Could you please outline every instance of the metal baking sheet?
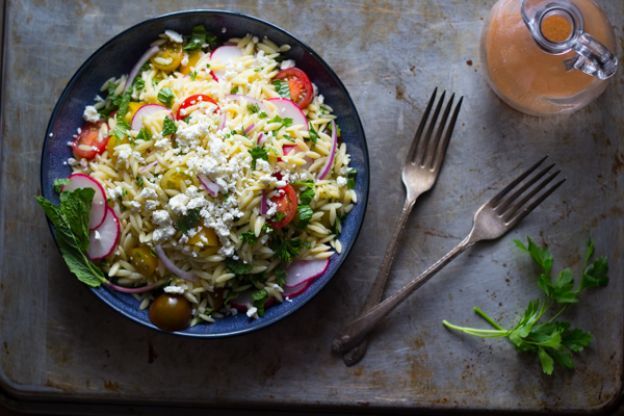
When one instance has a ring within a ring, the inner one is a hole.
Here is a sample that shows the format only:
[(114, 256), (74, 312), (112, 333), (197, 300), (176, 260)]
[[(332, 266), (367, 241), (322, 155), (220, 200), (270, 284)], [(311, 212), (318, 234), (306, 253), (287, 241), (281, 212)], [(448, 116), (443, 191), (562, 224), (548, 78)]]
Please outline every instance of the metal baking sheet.
[[(27, 409), (30, 401), (104, 403), (208, 407), (286, 407), (302, 409), (397, 409), (589, 412), (609, 409), (618, 403), (622, 389), (624, 300), (623, 293), (622, 174), (624, 170), (624, 81), (621, 69), (603, 96), (573, 116), (539, 119), (520, 114), (503, 105), (487, 87), (479, 58), (479, 34), (492, 1), (253, 1), (22, 1), (8, 1), (5, 21), (0, 188), (0, 381), (4, 393)], [(140, 327), (105, 307), (68, 273), (52, 241), (42, 213), (32, 198), (39, 191), (39, 158), (45, 127), (56, 98), (79, 65), (108, 38), (143, 19), (172, 11), (199, 7), (238, 10), (278, 24), (311, 46), (336, 70), (356, 102), (367, 134), (371, 156), (371, 192), (366, 221), (353, 253), (332, 282), (310, 303), (286, 320), (256, 333), (228, 339), (205, 341), (168, 336)], [(364, 362), (350, 369), (328, 351), (331, 339), (358, 310), (378, 266), (403, 194), (398, 169), (434, 85), (466, 96), (464, 106), (438, 185), (416, 207), (393, 272), (390, 290), (396, 289), (458, 242), (469, 229), (473, 211), (515, 172), (547, 153), (559, 164), (569, 181), (510, 235), (495, 243), (478, 246), (456, 260), (392, 314), (375, 336)], [(534, 358), (516, 353), (506, 342), (471, 339), (442, 329), (442, 318), (461, 324), (483, 325), (470, 311), (477, 304), (507, 324), (538, 293), (529, 262), (513, 248), (511, 240), (529, 235), (548, 242), (561, 265), (579, 265), (578, 253), (589, 234), (595, 238), (599, 252), (610, 256), (611, 286), (588, 294), (581, 305), (566, 317), (596, 335), (594, 344), (578, 358), (576, 371), (560, 371), (552, 378), (542, 375)], [(624, 2), (611, 0), (601, 2), (616, 29), (620, 57), (624, 43)]]

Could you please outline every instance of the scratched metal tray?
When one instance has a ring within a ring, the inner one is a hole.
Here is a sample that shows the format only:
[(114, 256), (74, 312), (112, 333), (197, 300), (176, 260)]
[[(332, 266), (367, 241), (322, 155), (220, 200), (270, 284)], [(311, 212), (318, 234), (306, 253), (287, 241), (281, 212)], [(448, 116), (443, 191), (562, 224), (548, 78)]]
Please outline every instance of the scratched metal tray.
[[(603, 97), (571, 117), (537, 119), (519, 114), (502, 104), (486, 86), (478, 53), (479, 33), (492, 1), (475, 0), (388, 2), (210, 1), (9, 1), (5, 11), (0, 197), (0, 382), (5, 404), (22, 409), (88, 413), (135, 412), (163, 405), (184, 407), (326, 409), (360, 412), (367, 410), (430, 410), (444, 412), (453, 409), (541, 412), (606, 412), (619, 404), (622, 388), (624, 307), (622, 174), (624, 170), (624, 81), (621, 69)], [(110, 310), (69, 275), (53, 243), (43, 215), (32, 198), (37, 192), (41, 143), (50, 112), (65, 83), (87, 56), (114, 34), (148, 17), (191, 7), (225, 8), (249, 13), (282, 26), (313, 47), (338, 73), (354, 98), (366, 128), (371, 156), (371, 193), (366, 221), (353, 253), (333, 281), (317, 297), (293, 316), (260, 332), (229, 339), (201, 341), (160, 334), (137, 325)], [(393, 313), (371, 343), (367, 358), (359, 365), (348, 369), (329, 350), (330, 340), (359, 307), (381, 259), (392, 222), (403, 201), (398, 169), (430, 92), (435, 85), (465, 95), (465, 104), (437, 188), (417, 204), (394, 269), (391, 289), (397, 288), (455, 244), (468, 231), (473, 211), (516, 171), (547, 152), (561, 166), (569, 182), (503, 241), (477, 247), (455, 261)], [(579, 308), (566, 314), (574, 323), (595, 333), (595, 343), (577, 359), (576, 371), (560, 371), (552, 378), (542, 375), (534, 358), (518, 354), (505, 342), (471, 339), (442, 329), (443, 318), (460, 324), (483, 325), (470, 311), (477, 304), (508, 324), (537, 292), (530, 263), (512, 247), (512, 239), (530, 235), (548, 242), (561, 263), (578, 265), (581, 246), (590, 233), (611, 262), (610, 288), (589, 293)], [(624, 2), (602, 1), (615, 27), (620, 47), (624, 44)]]

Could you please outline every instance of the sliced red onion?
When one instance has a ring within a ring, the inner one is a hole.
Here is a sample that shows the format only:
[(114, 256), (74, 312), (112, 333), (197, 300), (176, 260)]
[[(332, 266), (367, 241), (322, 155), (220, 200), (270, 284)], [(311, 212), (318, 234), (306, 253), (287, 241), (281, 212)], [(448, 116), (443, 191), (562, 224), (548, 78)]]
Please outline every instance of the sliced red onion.
[(266, 138), (263, 132), (260, 132), (257, 138), (257, 144), (259, 145), (266, 141)]
[(128, 90), (131, 86), (134, 79), (135, 79), (143, 65), (154, 55), (159, 51), (159, 46), (155, 45), (148, 49), (141, 57), (137, 63), (132, 69), (124, 87), (124, 91)]
[(265, 191), (263, 191), (262, 194), (260, 202), (260, 214), (262, 215), (266, 215), (268, 211), (268, 203), (267, 196)]
[(227, 119), (225, 111), (222, 111), (221, 114), (221, 121), (219, 126), (219, 130), (223, 130), (225, 128)]
[(331, 138), (332, 142), (331, 148), (326, 163), (321, 170), (318, 176), (318, 179), (321, 180), (325, 178), (328, 175), (332, 168), (337, 148), (337, 132), (336, 125), (333, 119), (331, 123), (332, 127), (332, 134)]
[(198, 174), (197, 176), (202, 186), (211, 196), (216, 197), (222, 188), (219, 185), (212, 181), (204, 175), (202, 174)]
[(158, 165), (158, 161), (154, 161), (149, 164), (139, 169), (140, 174), (141, 173), (144, 173), (149, 170), (153, 167), (157, 166)]
[(293, 151), (296, 147), (296, 145), (294, 144), (286, 144), (282, 146), (283, 155), (287, 155)]
[(247, 127), (244, 129), (244, 133), (245, 135), (247, 134), (254, 129), (255, 125), (253, 122), (252, 124), (251, 124)]
[(111, 289), (118, 292), (133, 294), (138, 294), (148, 292), (162, 285), (167, 282), (162, 281), (139, 287), (126, 287), (113, 284), (114, 283), (106, 282), (104, 284)]
[(169, 259), (161, 246), (157, 245), (155, 249), (157, 254), (159, 258), (163, 263), (166, 269), (178, 277), (187, 280), (192, 281), (196, 281), (196, 276), (189, 272), (183, 270), (178, 267)]

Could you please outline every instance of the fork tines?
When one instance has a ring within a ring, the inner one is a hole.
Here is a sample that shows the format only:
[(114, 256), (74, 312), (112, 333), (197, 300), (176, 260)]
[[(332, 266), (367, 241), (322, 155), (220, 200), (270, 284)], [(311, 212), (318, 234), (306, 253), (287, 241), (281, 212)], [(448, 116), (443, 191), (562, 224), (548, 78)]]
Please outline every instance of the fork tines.
[(536, 171), (549, 157), (545, 156), (526, 171), (520, 175), (504, 188), (487, 203), (493, 210), (500, 217), (508, 224), (515, 224), (523, 218), (535, 208), (560, 186), (567, 180), (564, 178), (549, 186), (549, 184), (559, 175), (560, 169), (548, 174), (555, 166), (554, 162), (535, 173)]
[[(445, 100), (446, 90), (441, 94), (434, 109), (438, 89), (435, 87), (422, 118), (409, 151), (407, 160), (419, 166), (426, 167), (434, 171), (440, 167), (454, 129), (463, 100), (463, 96), (461, 96), (453, 108), (456, 94), (453, 93), (447, 103), (441, 118), (439, 118)], [(431, 118), (430, 115), (432, 108), (434, 112)]]

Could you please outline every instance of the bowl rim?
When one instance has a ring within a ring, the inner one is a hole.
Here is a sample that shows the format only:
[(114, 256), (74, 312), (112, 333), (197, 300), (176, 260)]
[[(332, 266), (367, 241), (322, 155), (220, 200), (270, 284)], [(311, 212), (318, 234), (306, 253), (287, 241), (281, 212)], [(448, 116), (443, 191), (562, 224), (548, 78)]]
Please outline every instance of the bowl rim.
[[(88, 57), (78, 68), (64, 87), (52, 111), (46, 128), (40, 161), (40, 183), (42, 195), (44, 188), (45, 174), (43, 166), (53, 121), (56, 119), (60, 104), (66, 100), (70, 90), (79, 79), (83, 71), (96, 57), (101, 51), (117, 39), (133, 31), (150, 22), (154, 22), (185, 15), (206, 14), (235, 16), (254, 21), (267, 26), (293, 39), (322, 66), (344, 92), (348, 103), (354, 110), (356, 126), (362, 132), (362, 148), (365, 171), (366, 185), (363, 189), (363, 195), (358, 195), (358, 206), (362, 207), (362, 219), (356, 226), (353, 236), (336, 260), (336, 268), (332, 276), (323, 283), (313, 288), (308, 288), (308, 298), (304, 301), (293, 305), (282, 313), (263, 320), (256, 325), (217, 333), (191, 333), (183, 331), (166, 331), (162, 330), (151, 323), (131, 314), (118, 305), (105, 298), (103, 292), (108, 290), (103, 286), (87, 288), (99, 299), (110, 308), (126, 318), (137, 323), (141, 326), (163, 333), (184, 337), (199, 339), (218, 339), (251, 333), (267, 327), (288, 317), (312, 300), (334, 277), (350, 253), (360, 234), (366, 215), (370, 186), (370, 161), (365, 131), (359, 113), (351, 96), (343, 82), (329, 65), (312, 48), (288, 31), (272, 23), (254, 16), (232, 10), (194, 8), (167, 13), (145, 19), (125, 29), (111, 37), (93, 52)], [(57, 249), (59, 249), (53, 225), (46, 216), (47, 223)]]

